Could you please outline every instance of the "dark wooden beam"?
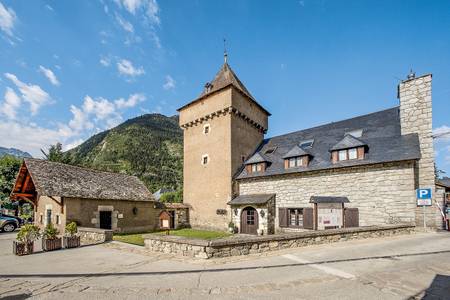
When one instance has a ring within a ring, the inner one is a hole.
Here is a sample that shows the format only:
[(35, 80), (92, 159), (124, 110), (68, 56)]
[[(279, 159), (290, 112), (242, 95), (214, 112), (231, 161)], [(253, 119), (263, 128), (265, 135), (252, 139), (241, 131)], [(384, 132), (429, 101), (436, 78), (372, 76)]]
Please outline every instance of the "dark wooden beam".
[(23, 186), (21, 188), (22, 193), (25, 193), (29, 183), (30, 178), (31, 178), (28, 172), (24, 175), (26, 176), (25, 179)]
[(13, 193), (12, 195), (16, 197), (32, 197), (35, 195), (28, 193)]

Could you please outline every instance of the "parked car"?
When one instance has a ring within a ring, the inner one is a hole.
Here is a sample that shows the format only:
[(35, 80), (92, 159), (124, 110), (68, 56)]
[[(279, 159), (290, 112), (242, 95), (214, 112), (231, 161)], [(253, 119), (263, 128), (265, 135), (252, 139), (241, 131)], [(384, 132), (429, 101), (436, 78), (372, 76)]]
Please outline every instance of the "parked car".
[(20, 228), (25, 223), (24, 219), (23, 219), (19, 217), (10, 215), (2, 214), (2, 216), (15, 219), (17, 220), (17, 221)]
[(12, 232), (17, 228), (19, 227), (19, 222), (14, 218), (2, 215), (0, 215), (0, 231), (8, 232)]

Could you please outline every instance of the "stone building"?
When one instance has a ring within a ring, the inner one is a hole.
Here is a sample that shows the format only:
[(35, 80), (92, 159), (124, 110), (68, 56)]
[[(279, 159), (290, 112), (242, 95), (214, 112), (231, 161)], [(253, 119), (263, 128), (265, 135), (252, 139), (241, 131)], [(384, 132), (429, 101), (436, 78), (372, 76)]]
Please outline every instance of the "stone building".
[[(433, 139), (432, 141), (431, 75), (416, 77), (412, 73), (398, 85), (399, 106), (374, 113), (266, 139), (262, 137), (267, 130), (269, 113), (254, 99), (226, 62), (211, 83), (207, 83), (199, 98), (180, 108), (180, 125), (184, 131), (184, 201), (191, 205), (191, 224), (195, 227), (211, 227), (224, 230), (228, 221), (232, 221), (241, 233), (268, 234), (275, 232), (405, 223), (413, 223), (423, 227), (425, 215), (426, 227), (442, 227), (442, 218), (434, 205), (423, 210), (416, 205), (416, 188), (435, 188)], [(433, 205), (437, 201), (433, 191)]]
[(19, 172), (11, 195), (12, 199), (29, 202), (34, 205), (35, 217), (35, 224), (43, 228), (48, 224), (53, 223), (62, 234), (66, 224), (73, 221), (82, 227), (90, 227), (108, 229), (118, 232), (139, 232), (156, 229), (158, 225), (158, 215), (160, 210), (155, 207), (155, 202), (152, 195), (142, 182), (136, 177), (123, 174), (99, 171), (65, 164), (30, 158), (25, 158)]

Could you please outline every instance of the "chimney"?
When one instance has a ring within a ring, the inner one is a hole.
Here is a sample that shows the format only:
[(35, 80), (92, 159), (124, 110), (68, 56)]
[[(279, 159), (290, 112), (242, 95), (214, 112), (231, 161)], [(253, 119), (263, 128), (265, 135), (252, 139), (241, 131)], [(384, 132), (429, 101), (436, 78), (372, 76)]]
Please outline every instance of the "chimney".
[[(416, 181), (415, 179), (415, 188), (431, 188), (433, 192), (433, 201), (435, 188), (434, 155), (432, 131), (432, 75), (430, 74), (416, 77), (412, 70), (405, 80), (401, 81), (398, 87), (398, 96), (400, 104), (400, 116), (401, 134), (404, 135), (417, 133), (419, 140), (421, 158), (415, 166)], [(433, 207), (429, 207), (427, 210), (426, 222), (428, 226), (436, 227), (436, 218), (433, 217)], [(423, 226), (423, 211), (421, 209), (416, 212), (416, 226)]]

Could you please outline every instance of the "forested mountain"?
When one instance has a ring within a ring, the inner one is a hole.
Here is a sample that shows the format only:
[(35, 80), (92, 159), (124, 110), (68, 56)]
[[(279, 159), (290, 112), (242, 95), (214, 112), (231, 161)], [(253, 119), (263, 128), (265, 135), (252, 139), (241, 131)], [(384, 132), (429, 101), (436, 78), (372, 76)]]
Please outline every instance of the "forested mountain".
[(5, 155), (9, 155), (20, 158), (26, 157), (30, 157), (32, 156), (28, 153), (20, 150), (19, 149), (11, 148), (0, 147), (0, 157), (4, 156)]
[(178, 116), (167, 117), (160, 114), (147, 114), (127, 121), (116, 127), (93, 136), (77, 147), (68, 151), (64, 155), (64, 162), (104, 170), (125, 173), (138, 176), (147, 186), (153, 192), (161, 188), (182, 189), (183, 141), (182, 132), (178, 124)]

